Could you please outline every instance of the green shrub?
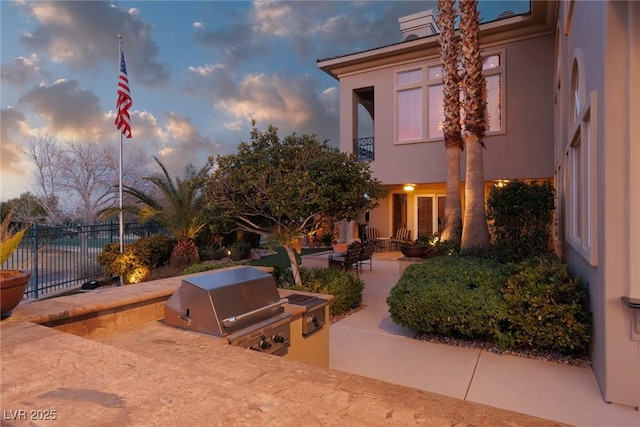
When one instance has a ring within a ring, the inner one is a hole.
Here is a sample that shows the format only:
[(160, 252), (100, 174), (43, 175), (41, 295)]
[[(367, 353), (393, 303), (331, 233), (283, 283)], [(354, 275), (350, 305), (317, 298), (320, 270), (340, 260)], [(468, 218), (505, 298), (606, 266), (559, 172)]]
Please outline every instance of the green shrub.
[(500, 259), (506, 261), (518, 261), (535, 256), (547, 254), (550, 248), (551, 224), (554, 208), (555, 190), (549, 182), (533, 182), (513, 181), (502, 187), (492, 187), (487, 202), (487, 219), (491, 221), (491, 229), (494, 240), (494, 246)]
[(361, 305), (364, 286), (364, 281), (358, 277), (343, 270), (326, 268), (320, 268), (308, 269), (301, 266), (300, 271), (302, 283), (302, 288), (294, 285), (283, 286), (289, 289), (333, 295), (334, 299), (330, 305), (330, 314), (335, 315), (340, 314), (357, 307)]
[(148, 255), (148, 267), (156, 267), (164, 265), (168, 263), (173, 249), (177, 243), (177, 239), (161, 234), (142, 238), (130, 245), (136, 248), (145, 248), (143, 249)]
[(120, 248), (119, 243), (109, 243), (105, 245), (102, 251), (97, 257), (97, 261), (104, 269), (104, 274), (108, 277), (113, 276), (118, 274), (113, 271), (113, 266), (115, 261), (120, 253)]
[(504, 338), (510, 346), (518, 347), (541, 348), (556, 350), (565, 353), (584, 354), (590, 337), (590, 316), (583, 307), (587, 297), (587, 291), (578, 279), (572, 278), (566, 265), (548, 258), (538, 257), (512, 266), (512, 273), (503, 290), (504, 298), (507, 303), (507, 321)]
[(448, 256), (433, 258), (407, 268), (387, 299), (392, 320), (397, 323), (424, 332), (467, 338), (492, 338), (500, 335), (500, 324), (506, 316), (506, 307), (500, 291), (506, 281), (506, 271), (500, 264), (492, 260)]
[(250, 258), (251, 251), (252, 247), (250, 243), (246, 242), (236, 242), (231, 246), (230, 251), (231, 252), (230, 257), (233, 261), (238, 261)]
[(227, 256), (227, 249), (223, 248), (217, 248), (213, 250), (212, 257), (213, 260), (219, 260)]
[(130, 283), (142, 281), (146, 278), (150, 269), (166, 264), (169, 260), (173, 248), (177, 241), (170, 237), (162, 235), (156, 235), (149, 237), (144, 237), (132, 243), (125, 245), (123, 253), (120, 253), (120, 247), (119, 243), (115, 243), (107, 244), (103, 250), (97, 257), (98, 263), (104, 267), (104, 273), (106, 277), (119, 276), (123, 277), (123, 283)]
[(334, 238), (333, 233), (323, 233), (320, 237), (320, 241), (323, 246), (327, 247), (332, 245), (333, 239)]
[(426, 247), (424, 255), (425, 258), (431, 258), (443, 256), (448, 255), (453, 255), (459, 253), (459, 245), (452, 241), (444, 241), (436, 240), (434, 243)]
[(131, 283), (143, 281), (149, 273), (150, 253), (149, 249), (143, 246), (137, 247), (132, 244), (126, 245), (123, 252), (120, 254), (119, 244), (107, 244), (102, 252), (97, 258), (98, 263), (104, 266), (104, 273), (106, 277), (118, 276), (122, 277), (123, 283)]

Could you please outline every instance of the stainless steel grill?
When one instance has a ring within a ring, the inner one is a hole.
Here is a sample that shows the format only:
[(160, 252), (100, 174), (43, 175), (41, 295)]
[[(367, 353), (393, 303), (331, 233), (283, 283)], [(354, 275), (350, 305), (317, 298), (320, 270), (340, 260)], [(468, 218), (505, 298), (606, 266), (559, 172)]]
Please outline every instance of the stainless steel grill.
[(225, 338), (231, 344), (263, 352), (280, 355), (286, 354), (290, 343), (290, 329), (291, 315), (283, 310), (288, 300), (280, 297), (274, 278), (269, 274), (252, 267), (239, 267), (216, 271), (211, 273), (184, 279), (178, 289), (169, 299), (165, 305), (165, 324)]

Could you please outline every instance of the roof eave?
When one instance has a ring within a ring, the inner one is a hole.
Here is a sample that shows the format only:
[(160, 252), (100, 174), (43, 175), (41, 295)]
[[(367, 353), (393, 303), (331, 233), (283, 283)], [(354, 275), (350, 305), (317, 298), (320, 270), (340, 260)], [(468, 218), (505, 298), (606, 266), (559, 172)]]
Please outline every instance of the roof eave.
[[(406, 59), (423, 57), (428, 50), (435, 50), (439, 48), (438, 34), (431, 36), (402, 42), (369, 50), (332, 58), (317, 60), (318, 67), (332, 77), (339, 80), (341, 74), (367, 68), (376, 63), (389, 62), (388, 59), (401, 56)], [(533, 1), (531, 13), (525, 15), (521, 15), (481, 24), (481, 39), (483, 44), (493, 43), (548, 33), (555, 30), (556, 17), (558, 8), (558, 1)]]

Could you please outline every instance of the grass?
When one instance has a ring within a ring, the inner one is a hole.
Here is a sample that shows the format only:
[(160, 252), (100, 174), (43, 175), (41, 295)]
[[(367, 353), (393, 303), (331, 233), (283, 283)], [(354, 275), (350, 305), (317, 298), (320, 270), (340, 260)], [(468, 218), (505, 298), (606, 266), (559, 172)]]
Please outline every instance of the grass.
[[(177, 270), (169, 266), (159, 267), (152, 270), (147, 280), (154, 280), (177, 275), (196, 273), (239, 264), (254, 266), (272, 267), (276, 272), (276, 280), (280, 277), (280, 273), (290, 270), (290, 262), (287, 253), (283, 247), (277, 247), (274, 254), (257, 259), (249, 259), (233, 262), (209, 261), (204, 261), (186, 268), (181, 268)], [(313, 248), (311, 249), (302, 249), (301, 255), (305, 255), (328, 250), (325, 248)]]
[[(290, 267), (290, 262), (287, 254), (284, 248), (280, 246), (275, 249), (276, 253), (262, 258), (258, 260), (251, 260), (250, 265), (262, 266), (275, 267), (282, 269), (286, 269)], [(324, 248), (302, 248), (300, 255), (306, 255), (321, 252), (328, 250), (326, 247)]]

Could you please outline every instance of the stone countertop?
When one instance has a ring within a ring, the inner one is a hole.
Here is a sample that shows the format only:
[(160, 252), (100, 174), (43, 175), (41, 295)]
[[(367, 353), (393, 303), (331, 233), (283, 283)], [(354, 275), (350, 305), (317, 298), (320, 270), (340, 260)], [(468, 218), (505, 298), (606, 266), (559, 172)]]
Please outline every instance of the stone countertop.
[[(291, 426), (308, 425), (352, 426), (401, 425), (549, 426), (558, 424), (540, 419), (332, 370), (322, 368), (228, 345), (220, 345), (218, 340), (196, 332), (167, 327), (159, 322), (149, 322), (129, 331), (92, 340), (23, 321), (1, 323), (2, 386), (1, 393), (4, 415), (26, 411), (26, 421), (8, 421), (7, 425), (123, 426), (224, 425), (236, 426), (255, 425)], [(48, 410), (57, 419), (47, 421), (34, 418), (45, 416)]]
[(9, 319), (0, 322), (1, 394), (3, 417), (2, 425), (60, 426), (155, 426), (191, 425), (356, 426), (399, 425), (550, 426), (558, 423), (346, 373), (227, 345), (209, 335), (167, 326), (158, 320), (137, 324), (130, 329), (88, 339), (38, 324), (121, 306), (124, 300), (134, 304), (171, 295), (180, 283), (180, 277), (164, 280), (21, 304)]
[[(175, 292), (180, 285), (183, 278), (198, 275), (205, 275), (214, 271), (206, 271), (194, 275), (175, 277), (140, 283), (135, 285), (127, 285), (119, 287), (99, 288), (86, 292), (54, 298), (29, 301), (21, 304), (13, 312), (12, 316), (5, 320), (6, 322), (27, 321), (39, 324), (48, 324), (61, 321), (75, 317), (81, 317), (95, 312), (111, 310), (123, 306), (140, 304), (152, 300), (166, 300)], [(315, 296), (325, 299), (330, 302), (335, 298), (331, 295), (317, 294), (303, 291), (284, 289), (278, 289), (280, 296), (285, 297), (292, 294), (299, 294)], [(293, 316), (303, 315), (306, 311), (306, 307), (288, 304), (284, 308)], [(230, 268), (239, 268), (238, 265)]]

